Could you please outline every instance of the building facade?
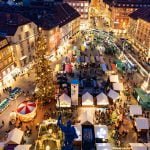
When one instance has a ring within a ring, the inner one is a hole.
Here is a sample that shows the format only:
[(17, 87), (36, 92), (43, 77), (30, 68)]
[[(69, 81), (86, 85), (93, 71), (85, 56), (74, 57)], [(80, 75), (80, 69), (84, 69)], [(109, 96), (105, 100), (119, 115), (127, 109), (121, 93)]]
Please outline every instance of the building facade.
[(102, 14), (105, 19), (107, 20), (109, 25), (110, 25), (110, 29), (111, 29), (118, 35), (123, 35), (127, 33), (127, 29), (129, 24), (129, 14), (130, 14), (139, 8), (141, 8), (150, 7), (150, 3), (149, 0), (101, 0), (100, 3), (101, 8), (105, 10), (103, 11), (106, 12)]
[(28, 19), (17, 13), (12, 13), (4, 12), (0, 14), (0, 19), (3, 20), (3, 21), (0, 26), (1, 31), (0, 32), (1, 35), (7, 38), (8, 41), (11, 45), (11, 47), (13, 51), (14, 62), (15, 62), (17, 68), (21, 71), (26, 71), (24, 70), (33, 60), (35, 44), (35, 36), (37, 33), (37, 26), (32, 22)]
[(10, 86), (14, 79), (13, 79), (15, 71), (15, 67), (14, 63), (12, 50), (9, 44), (8, 43), (7, 39), (5, 38), (0, 37), (0, 89), (1, 89), (5, 87)]
[(88, 18), (88, 14), (89, 10), (90, 2), (89, 0), (64, 0), (65, 3), (67, 3), (74, 8), (80, 13), (81, 17), (81, 22), (83, 20), (87, 20)]
[(146, 9), (141, 8), (131, 14), (130, 15), (130, 25), (128, 29), (128, 34), (131, 41), (137, 48), (138, 49), (136, 49), (140, 59), (141, 59), (142, 62), (145, 62), (150, 63), (150, 8), (144, 8)]

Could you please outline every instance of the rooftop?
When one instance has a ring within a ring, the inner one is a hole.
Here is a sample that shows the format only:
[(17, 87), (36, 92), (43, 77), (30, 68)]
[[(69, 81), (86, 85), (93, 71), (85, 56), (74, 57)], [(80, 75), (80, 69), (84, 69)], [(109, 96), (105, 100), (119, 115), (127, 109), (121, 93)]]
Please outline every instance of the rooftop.
[(136, 20), (138, 19), (142, 19), (148, 22), (150, 22), (150, 8), (141, 8), (137, 10), (129, 15), (130, 17)]

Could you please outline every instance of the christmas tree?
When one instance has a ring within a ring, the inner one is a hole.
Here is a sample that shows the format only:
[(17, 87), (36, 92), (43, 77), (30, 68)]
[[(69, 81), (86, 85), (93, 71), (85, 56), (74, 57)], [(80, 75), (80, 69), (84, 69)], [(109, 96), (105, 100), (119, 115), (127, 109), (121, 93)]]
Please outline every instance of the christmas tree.
[(53, 81), (53, 73), (51, 68), (51, 64), (49, 60), (47, 59), (45, 53), (46, 55), (47, 47), (47, 42), (45, 36), (42, 35), (42, 31), (40, 31), (37, 39), (35, 55), (35, 64), (36, 82), (36, 97), (39, 101), (40, 100), (44, 102), (47, 102), (54, 99), (55, 95), (55, 89)]

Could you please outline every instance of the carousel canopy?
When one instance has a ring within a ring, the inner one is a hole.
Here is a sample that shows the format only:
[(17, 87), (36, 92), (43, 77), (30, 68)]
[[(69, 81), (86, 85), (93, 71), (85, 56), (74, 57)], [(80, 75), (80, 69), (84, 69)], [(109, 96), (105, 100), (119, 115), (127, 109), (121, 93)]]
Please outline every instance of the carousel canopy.
[(8, 133), (7, 143), (14, 144), (20, 144), (22, 140), (22, 138), (24, 134), (24, 132), (17, 128), (16, 128), (12, 130)]
[(139, 105), (130, 105), (129, 111), (130, 109), (130, 114), (131, 116), (138, 115), (142, 115), (142, 107)]
[(108, 127), (105, 125), (94, 125), (95, 135), (96, 138), (107, 139), (108, 139)]
[(100, 94), (96, 96), (97, 100), (97, 105), (109, 105), (109, 102), (107, 97), (104, 93), (100, 93)]
[(83, 96), (82, 94), (82, 105), (94, 105), (93, 101), (93, 97), (90, 93), (86, 92)]
[(16, 146), (14, 150), (30, 150), (30, 149), (32, 145), (28, 145), (30, 144), (26, 145), (20, 145)]
[(130, 145), (132, 150), (147, 150), (146, 144), (145, 146), (143, 143), (129, 143), (129, 145)]
[(31, 113), (34, 109), (35, 111), (36, 105), (34, 102), (27, 101), (22, 102), (19, 106), (18, 105), (17, 112), (24, 115), (27, 114)]
[(113, 89), (117, 91), (123, 91), (123, 83), (113, 83)]
[(119, 82), (119, 79), (118, 75), (111, 75), (109, 76), (110, 82), (115, 82), (113, 83)]
[(59, 102), (60, 101), (60, 107), (71, 107), (71, 99), (67, 94), (63, 93), (59, 98), (59, 99), (60, 100), (56, 102), (58, 103), (57, 104), (57, 108), (59, 106)]
[(113, 101), (117, 101), (115, 100), (119, 99), (119, 93), (118, 93), (111, 89), (108, 94), (108, 95)]
[(99, 150), (112, 150), (112, 147), (110, 143), (96, 143), (96, 149)]
[(135, 124), (138, 131), (142, 129), (149, 129), (149, 123), (148, 119), (143, 117), (138, 117), (140, 118), (135, 118)]

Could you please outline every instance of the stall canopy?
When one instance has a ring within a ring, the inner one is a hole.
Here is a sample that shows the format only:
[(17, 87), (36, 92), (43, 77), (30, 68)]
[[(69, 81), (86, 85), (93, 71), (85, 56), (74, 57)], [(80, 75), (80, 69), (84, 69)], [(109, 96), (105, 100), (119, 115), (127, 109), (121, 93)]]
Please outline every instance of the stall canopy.
[(150, 150), (150, 142), (148, 143), (144, 143), (147, 147), (148, 149), (146, 150)]
[(143, 117), (138, 117), (140, 118), (135, 118), (135, 124), (138, 131), (139, 131), (143, 129), (149, 129), (149, 123), (148, 119)]
[(119, 97), (119, 93), (118, 93), (113, 90), (111, 88), (108, 94), (108, 95), (113, 101), (114, 102), (119, 99), (120, 95)]
[(108, 127), (105, 125), (94, 125), (95, 137), (96, 138), (104, 139), (108, 139)]
[(30, 150), (30, 149), (32, 145), (28, 145), (30, 144), (26, 145), (20, 145), (16, 146), (14, 150)]
[(146, 109), (150, 110), (150, 94), (147, 93), (140, 88), (135, 88), (135, 91), (137, 95), (137, 98), (141, 106)]
[(91, 123), (92, 124), (93, 124), (93, 120), (94, 120), (93, 116), (95, 116), (89, 111), (84, 111), (79, 117), (78, 119), (80, 120), (80, 124), (81, 124), (87, 121)]
[(96, 96), (97, 100), (97, 105), (109, 105), (109, 102), (107, 97), (104, 93), (100, 93), (100, 94)]
[(110, 82), (119, 82), (119, 78), (118, 75), (111, 75), (109, 76)]
[(107, 70), (107, 68), (106, 64), (101, 64), (101, 67), (104, 72), (108, 71)]
[(86, 92), (83, 96), (82, 94), (82, 105), (86, 105), (84, 106), (89, 105), (94, 105), (93, 101), (93, 97), (90, 93)]
[(142, 107), (139, 105), (130, 105), (129, 111), (130, 109), (130, 114), (131, 116), (138, 115), (142, 115)]
[(76, 133), (78, 137), (78, 138), (75, 139), (75, 141), (81, 141), (82, 139), (82, 131), (81, 127), (82, 129), (81, 125), (74, 125), (75, 131), (76, 129)]
[(71, 99), (67, 94), (63, 93), (59, 98), (59, 100), (57, 102), (57, 107), (59, 107), (59, 103), (60, 103), (60, 107), (71, 107)]
[(129, 145), (130, 145), (132, 150), (147, 150), (146, 144), (145, 146), (143, 143), (129, 143)]
[(123, 91), (123, 83), (113, 83), (113, 89), (117, 91)]
[(99, 150), (112, 150), (112, 147), (110, 143), (96, 143), (96, 149)]
[(20, 144), (22, 140), (22, 138), (24, 134), (24, 132), (17, 128), (15, 128), (8, 133), (7, 142), (9, 144)]

